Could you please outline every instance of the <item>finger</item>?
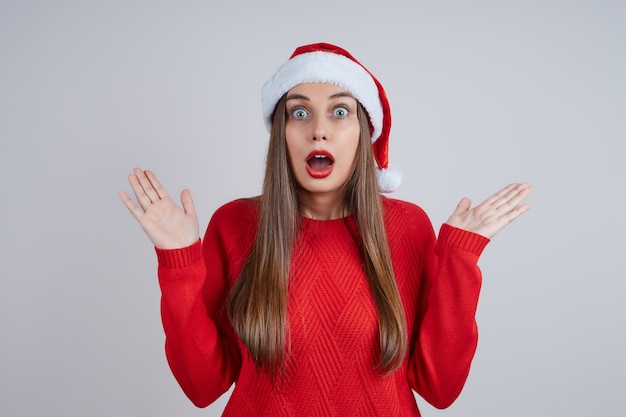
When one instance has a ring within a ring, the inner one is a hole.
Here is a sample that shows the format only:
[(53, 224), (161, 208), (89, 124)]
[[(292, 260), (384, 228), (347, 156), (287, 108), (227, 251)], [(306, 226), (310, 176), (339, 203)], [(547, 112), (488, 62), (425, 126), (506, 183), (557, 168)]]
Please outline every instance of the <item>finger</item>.
[(126, 192), (120, 190), (118, 193), (122, 201), (127, 208), (134, 217), (139, 221), (144, 212), (143, 210), (136, 205)]
[(526, 183), (513, 183), (508, 185), (484, 201), (481, 205), (487, 205), (496, 208), (496, 209), (511, 199), (515, 195), (516, 195), (520, 187), (526, 185)]
[(180, 199), (184, 210), (186, 214), (192, 216), (196, 216), (195, 208), (194, 204), (190, 190), (186, 189), (181, 192), (181, 194)]
[(503, 210), (508, 211), (517, 206), (530, 194), (531, 190), (529, 183), (523, 183), (510, 190), (507, 194), (503, 196), (498, 200), (493, 203), (493, 205), (499, 212)]
[(516, 219), (531, 208), (529, 204), (523, 204), (519, 205), (512, 210), (508, 211), (501, 216), (500, 216), (499, 220), (503, 223), (503, 227)]
[(468, 197), (463, 197), (457, 205), (454, 211), (453, 215), (461, 215), (465, 213), (470, 209), (471, 205), (471, 201)]
[(147, 170), (146, 169), (145, 174), (147, 178), (150, 182), (155, 191), (160, 199), (169, 198), (168, 194), (165, 189), (162, 185), (158, 180), (156, 176), (152, 171)]
[(151, 204), (152, 203), (156, 202), (160, 199), (152, 184), (146, 175), (144, 171), (138, 168), (134, 168), (134, 173), (145, 194), (149, 199)]
[(146, 210), (152, 203), (152, 201), (150, 198), (145, 192), (144, 188), (141, 184), (138, 178), (135, 174), (129, 174), (128, 179), (130, 185), (134, 193), (136, 198), (140, 205), (142, 209)]
[(514, 183), (508, 185), (490, 197), (485, 200), (481, 205), (492, 205), (497, 201), (507, 194), (514, 188), (520, 184)]
[(500, 221), (504, 221), (506, 225), (514, 220), (529, 209), (530, 209), (530, 205), (526, 203), (522, 204), (525, 199), (531, 194), (532, 190), (531, 186), (527, 183), (522, 183), (516, 188), (515, 193), (507, 202), (498, 207), (498, 217)]

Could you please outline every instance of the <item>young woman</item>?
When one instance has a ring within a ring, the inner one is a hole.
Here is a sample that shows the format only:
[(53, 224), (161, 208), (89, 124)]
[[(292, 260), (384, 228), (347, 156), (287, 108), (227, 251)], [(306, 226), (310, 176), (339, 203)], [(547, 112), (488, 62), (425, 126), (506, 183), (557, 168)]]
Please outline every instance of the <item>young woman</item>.
[(137, 169), (128, 177), (139, 206), (122, 190), (120, 197), (155, 245), (158, 258), (167, 359), (177, 381), (194, 404), (203, 408), (236, 384), (223, 416), (419, 416), (413, 390), (435, 407), (446, 408), (458, 397), (466, 380), (477, 343), (475, 315), (481, 281), (477, 260), (490, 238), (530, 207), (524, 201), (531, 189), (527, 183), (509, 185), (473, 209), (464, 197), (436, 236), (427, 215), (414, 204), (381, 196), (380, 191), (391, 191), (399, 185), (399, 177), (388, 169), (387, 149), (391, 119), (387, 99), (380, 83), (346, 51), (328, 43), (301, 46), (264, 86), (262, 94), (265, 121), (271, 133), (263, 189), (260, 197), (233, 201), (216, 210), (201, 241), (199, 225), (189, 190), (181, 193), (182, 210), (170, 198), (153, 173)]

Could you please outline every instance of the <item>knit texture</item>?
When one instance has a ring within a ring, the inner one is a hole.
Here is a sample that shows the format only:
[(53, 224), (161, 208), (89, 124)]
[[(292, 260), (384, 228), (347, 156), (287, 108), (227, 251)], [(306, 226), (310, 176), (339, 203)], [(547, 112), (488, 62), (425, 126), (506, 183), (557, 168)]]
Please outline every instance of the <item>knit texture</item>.
[(236, 200), (218, 209), (211, 220), (203, 241), (186, 248), (174, 250), (157, 250), (162, 298), (162, 317), (166, 338), (166, 353), (172, 372), (185, 393), (196, 406), (203, 407), (213, 402), (236, 382), (223, 417), (273, 416), (420, 416), (413, 391), (437, 408), (446, 408), (459, 396), (467, 377), (477, 344), (475, 316), (482, 276), (476, 262), (489, 239), (443, 224), (437, 240), (427, 215), (419, 207), (399, 200), (383, 198), (385, 221), (394, 270), (407, 321), (409, 348), (402, 366), (387, 378), (376, 368), (379, 357), (377, 312), (361, 261), (359, 245), (355, 239), (356, 226), (353, 218), (319, 221), (304, 218), (294, 250), (289, 285), (289, 349), (284, 376), (277, 382), (255, 366), (243, 345), (234, 334), (224, 312), (224, 301), (252, 247), (258, 218), (258, 202), (254, 200)]

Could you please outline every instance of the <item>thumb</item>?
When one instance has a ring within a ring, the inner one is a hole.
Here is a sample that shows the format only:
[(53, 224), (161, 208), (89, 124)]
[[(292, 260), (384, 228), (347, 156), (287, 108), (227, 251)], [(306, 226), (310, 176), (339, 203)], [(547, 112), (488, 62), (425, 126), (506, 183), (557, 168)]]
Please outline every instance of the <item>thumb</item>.
[(461, 215), (465, 213), (470, 209), (471, 205), (471, 201), (469, 198), (465, 197), (460, 200), (460, 201), (454, 211), (453, 215)]
[(184, 210), (186, 214), (192, 216), (196, 216), (195, 208), (193, 200), (191, 193), (189, 189), (184, 189), (181, 193), (180, 200), (182, 204)]

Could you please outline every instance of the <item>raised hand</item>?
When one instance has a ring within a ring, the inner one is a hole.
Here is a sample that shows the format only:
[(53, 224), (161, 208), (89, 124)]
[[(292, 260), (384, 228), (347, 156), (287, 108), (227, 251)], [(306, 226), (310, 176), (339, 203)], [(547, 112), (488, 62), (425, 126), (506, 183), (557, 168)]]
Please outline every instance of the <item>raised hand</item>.
[(196, 242), (199, 237), (199, 224), (190, 191), (186, 189), (182, 191), (180, 198), (182, 205), (182, 209), (174, 203), (156, 177), (151, 171), (135, 168), (128, 178), (131, 187), (140, 206), (136, 205), (126, 192), (119, 190), (119, 195), (125, 205), (141, 226), (155, 246), (162, 249), (172, 249), (186, 247)]
[(504, 188), (492, 196), (476, 207), (472, 208), (470, 199), (466, 197), (460, 201), (455, 210), (446, 223), (453, 226), (491, 238), (498, 232), (529, 209), (531, 205), (522, 202), (531, 192), (531, 186), (527, 183), (513, 183)]

